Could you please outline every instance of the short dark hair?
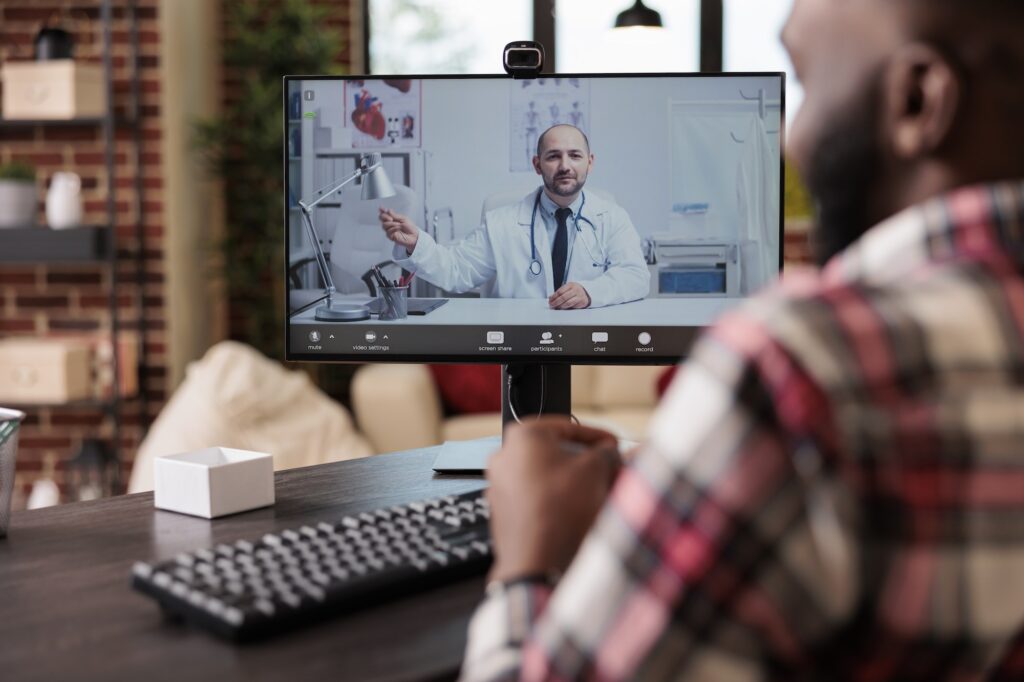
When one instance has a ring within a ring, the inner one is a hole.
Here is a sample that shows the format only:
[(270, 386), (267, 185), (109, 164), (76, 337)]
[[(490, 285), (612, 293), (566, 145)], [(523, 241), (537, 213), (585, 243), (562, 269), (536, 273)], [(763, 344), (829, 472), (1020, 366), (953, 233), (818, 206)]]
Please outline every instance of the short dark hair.
[(551, 126), (544, 131), (538, 138), (537, 143), (536, 156), (541, 157), (541, 150), (544, 139), (548, 132), (556, 128), (563, 127), (567, 127), (575, 129), (583, 138), (587, 153), (590, 154), (590, 144), (587, 135), (579, 128), (571, 124), (564, 123), (560, 123)]

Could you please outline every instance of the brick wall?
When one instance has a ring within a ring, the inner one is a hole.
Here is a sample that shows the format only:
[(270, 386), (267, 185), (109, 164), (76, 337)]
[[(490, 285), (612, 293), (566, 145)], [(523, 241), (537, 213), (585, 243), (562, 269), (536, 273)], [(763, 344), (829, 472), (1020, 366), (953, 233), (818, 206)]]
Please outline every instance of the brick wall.
[[(138, 0), (141, 91), (141, 167), (136, 166), (132, 130), (121, 123), (116, 130), (115, 184), (118, 255), (118, 303), (123, 326), (133, 333), (144, 332), (148, 358), (141, 376), (148, 401), (147, 420), (157, 413), (167, 396), (163, 258), (164, 248), (161, 161), (158, 0)], [(70, 266), (1, 264), (0, 269), (0, 337), (79, 335), (102, 338), (109, 329), (110, 268), (106, 263)], [(39, 198), (44, 197), (49, 179), (56, 170), (71, 170), (82, 176), (85, 224), (106, 224), (107, 187), (103, 133), (99, 125), (49, 127), (0, 127), (0, 161), (23, 160), (36, 166)], [(53, 477), (61, 488), (64, 499), (75, 499), (76, 492), (69, 482), (68, 463), (78, 451), (84, 438), (113, 439), (113, 425), (100, 408), (29, 408), (19, 447), (17, 484), (23, 498), (38, 477)], [(34, 35), (47, 20), (66, 13), (75, 32), (76, 59), (100, 63), (103, 44), (98, 0), (0, 0), (0, 55), (5, 59), (31, 59)], [(129, 113), (131, 78), (129, 21), (125, 0), (114, 0), (113, 24), (114, 106), (120, 119)], [(123, 405), (124, 426), (121, 436), (122, 469), (126, 481), (133, 454), (142, 436), (141, 401), (132, 398)], [(141, 315), (136, 302), (141, 290), (133, 255), (138, 251), (134, 205), (134, 180), (137, 173), (143, 178), (144, 194), (141, 219), (145, 234), (144, 310)], [(41, 200), (37, 224), (45, 223)]]

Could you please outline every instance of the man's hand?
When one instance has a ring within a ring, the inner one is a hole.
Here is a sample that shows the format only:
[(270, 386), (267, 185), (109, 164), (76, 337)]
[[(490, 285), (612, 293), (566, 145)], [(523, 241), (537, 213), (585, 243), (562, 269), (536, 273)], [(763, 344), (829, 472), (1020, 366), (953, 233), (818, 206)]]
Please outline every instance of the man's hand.
[(419, 228), (406, 216), (395, 212), (382, 206), (379, 211), (379, 219), (388, 239), (406, 248), (407, 255), (411, 255), (418, 241)]
[(548, 417), (523, 425), (512, 425), (505, 431), (503, 448), (489, 460), (487, 474), (490, 486), (486, 494), (491, 510), (491, 527), (495, 558), (490, 577), (494, 580), (508, 580), (525, 576), (565, 571), (602, 506), (619, 468), (619, 457), (616, 438), (608, 432), (575, 425), (564, 418)]
[(590, 307), (591, 302), (590, 297), (586, 290), (581, 284), (574, 282), (568, 282), (552, 294), (549, 298), (549, 308), (558, 310), (579, 309)]

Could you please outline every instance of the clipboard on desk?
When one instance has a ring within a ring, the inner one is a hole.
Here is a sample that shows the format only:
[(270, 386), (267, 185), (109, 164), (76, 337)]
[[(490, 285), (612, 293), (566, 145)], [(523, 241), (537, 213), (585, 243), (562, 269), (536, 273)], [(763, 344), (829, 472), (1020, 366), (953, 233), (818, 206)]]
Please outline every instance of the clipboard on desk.
[[(407, 315), (425, 315), (446, 303), (449, 299), (441, 298), (409, 298)], [(365, 304), (371, 315), (379, 315), (384, 306), (384, 299), (376, 298)]]

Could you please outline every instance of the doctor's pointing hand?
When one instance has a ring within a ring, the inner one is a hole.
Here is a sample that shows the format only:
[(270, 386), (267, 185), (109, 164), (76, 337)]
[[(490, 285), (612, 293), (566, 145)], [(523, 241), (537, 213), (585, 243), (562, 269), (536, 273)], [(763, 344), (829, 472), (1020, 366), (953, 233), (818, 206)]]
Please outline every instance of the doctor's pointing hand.
[(608, 199), (583, 189), (594, 161), (585, 133), (570, 125), (554, 125), (538, 138), (537, 154), (533, 160), (534, 170), (543, 178), (543, 185), (516, 203), (486, 212), (482, 225), (459, 242), (442, 246), (405, 216), (382, 207), (379, 218), (386, 237), (394, 243), (393, 261), (443, 290), (461, 293), (481, 286), (485, 296), (508, 298), (546, 298), (551, 309), (571, 309), (606, 306), (644, 298), (649, 290), (649, 273), (643, 256), (639, 236), (625, 211)]

